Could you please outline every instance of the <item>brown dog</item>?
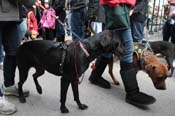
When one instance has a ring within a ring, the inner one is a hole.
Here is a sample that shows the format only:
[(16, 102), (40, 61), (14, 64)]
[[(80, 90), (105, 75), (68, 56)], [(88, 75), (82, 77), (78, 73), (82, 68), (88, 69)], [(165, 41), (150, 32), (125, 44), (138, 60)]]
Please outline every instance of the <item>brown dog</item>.
[[(165, 80), (167, 78), (168, 74), (168, 65), (160, 62), (158, 58), (145, 48), (145, 46), (140, 45), (137, 44), (136, 46), (135, 44), (135, 50), (133, 54), (133, 58), (134, 64), (136, 68), (136, 69), (145, 71), (148, 74), (152, 81), (156, 89), (166, 89)], [(109, 75), (110, 75), (112, 79), (114, 84), (119, 85), (119, 82), (115, 78), (113, 72), (113, 62), (112, 62), (108, 64), (109, 71), (108, 69)], [(94, 21), (90, 19), (88, 23), (88, 29), (91, 33), (95, 35), (96, 33), (93, 29), (91, 25), (91, 22)], [(140, 53), (135, 52), (140, 49), (140, 46), (142, 46), (141, 47), (143, 51)], [(114, 56), (113, 59), (114, 61)], [(142, 55), (144, 56), (141, 56)]]
[(138, 61), (138, 55), (135, 51), (133, 56), (134, 62), (134, 64), (138, 70), (142, 70), (144, 71), (148, 74), (152, 81), (156, 89), (160, 89), (162, 90), (166, 89), (165, 80), (167, 78), (168, 74), (168, 65), (164, 63), (160, 62), (156, 55), (152, 55), (154, 54), (152, 53), (146, 49), (145, 48), (142, 52), (141, 56), (139, 57), (141, 57)]

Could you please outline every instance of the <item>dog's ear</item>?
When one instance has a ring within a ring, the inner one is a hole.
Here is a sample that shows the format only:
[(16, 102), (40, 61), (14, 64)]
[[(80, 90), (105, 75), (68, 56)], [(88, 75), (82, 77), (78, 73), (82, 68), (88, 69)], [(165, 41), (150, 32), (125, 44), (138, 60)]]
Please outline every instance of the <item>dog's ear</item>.
[(156, 67), (157, 66), (151, 64), (149, 65), (145, 65), (145, 69), (148, 74), (150, 74), (155, 71)]

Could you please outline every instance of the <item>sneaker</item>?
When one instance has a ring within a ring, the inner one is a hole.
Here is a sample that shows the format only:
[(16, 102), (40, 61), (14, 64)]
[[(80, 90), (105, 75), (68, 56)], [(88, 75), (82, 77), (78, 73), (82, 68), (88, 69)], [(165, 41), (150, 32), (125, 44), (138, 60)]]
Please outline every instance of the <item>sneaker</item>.
[[(1, 89), (4, 95), (9, 96), (15, 96), (19, 97), (18, 88), (16, 85), (11, 86), (7, 87), (6, 88), (3, 84), (1, 88)], [(29, 95), (29, 91), (27, 90), (23, 90), (24, 96), (24, 97), (28, 97)]]
[(0, 114), (9, 115), (14, 113), (18, 110), (17, 109), (14, 104), (11, 103), (6, 100), (4, 96), (2, 97), (0, 97)]

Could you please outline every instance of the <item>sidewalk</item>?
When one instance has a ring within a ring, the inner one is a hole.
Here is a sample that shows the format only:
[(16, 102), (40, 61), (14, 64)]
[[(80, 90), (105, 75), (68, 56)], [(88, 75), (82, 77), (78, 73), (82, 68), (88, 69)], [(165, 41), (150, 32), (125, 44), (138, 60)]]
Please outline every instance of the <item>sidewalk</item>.
[[(78, 107), (74, 101), (72, 92), (71, 87), (69, 87), (66, 104), (69, 109), (70, 113), (66, 114), (62, 114), (60, 111), (60, 102), (59, 104), (60, 96), (60, 77), (51, 74), (46, 72), (39, 80), (40, 83), (43, 89), (43, 94), (39, 95), (36, 91), (32, 76), (35, 70), (33, 68), (30, 70), (28, 79), (24, 85), (24, 88), (30, 90), (30, 95), (27, 99), (26, 98), (27, 102), (23, 104), (19, 103), (18, 99), (15, 97), (8, 97), (9, 101), (13, 102), (17, 107), (19, 111), (12, 116), (71, 116), (175, 116), (175, 79), (174, 77), (166, 79), (167, 90), (156, 90), (153, 85), (151, 80), (146, 73), (140, 71), (137, 76), (138, 81), (141, 92), (142, 91), (153, 96), (157, 99), (157, 102), (147, 107), (142, 109), (126, 103), (125, 100), (125, 93), (124, 89), (119, 72), (119, 66), (118, 62), (115, 62), (113, 71), (120, 84), (119, 86), (113, 85), (111, 89), (104, 89), (91, 84), (88, 80), (88, 78), (91, 72), (90, 68), (86, 71), (84, 81), (79, 85), (80, 98), (81, 102), (88, 105), (89, 107), (88, 109), (83, 111), (78, 109)], [(150, 40), (155, 40), (163, 39), (159, 31), (150, 36)], [(104, 71), (103, 77), (111, 82), (113, 82), (108, 73), (108, 68)], [(0, 82), (3, 82), (3, 75), (1, 70), (0, 73), (1, 77)], [(16, 75), (16, 82), (18, 82), (18, 69)]]

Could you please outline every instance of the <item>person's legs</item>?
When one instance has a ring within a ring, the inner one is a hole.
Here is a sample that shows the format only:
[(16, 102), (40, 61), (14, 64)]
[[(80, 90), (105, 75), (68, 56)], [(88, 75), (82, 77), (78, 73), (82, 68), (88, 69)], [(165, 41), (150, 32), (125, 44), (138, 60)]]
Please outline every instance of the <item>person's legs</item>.
[(82, 9), (74, 10), (71, 12), (71, 26), (72, 36), (73, 40), (84, 39), (85, 35), (85, 10), (83, 7)]
[(20, 46), (21, 38), (19, 38), (19, 36), (18, 32), (19, 32), (18, 28), (16, 24), (11, 25), (11, 28), (4, 28), (2, 39), (2, 41), (4, 48), (5, 52), (4, 65), (4, 85), (7, 87), (14, 85), (14, 81), (16, 68), (16, 51), (19, 46)]
[(120, 72), (123, 83), (125, 88), (126, 94), (126, 102), (127, 102), (134, 105), (148, 105), (153, 103), (157, 100), (151, 96), (145, 94), (139, 91), (139, 89), (136, 77), (137, 72), (133, 64), (133, 42), (131, 33), (131, 29), (125, 29), (127, 30), (123, 30), (119, 33), (121, 34), (122, 42), (124, 46), (126, 51), (127, 51), (125, 55), (121, 57), (120, 62), (120, 68), (121, 66)]
[[(12, 28), (8, 28), (7, 24), (3, 29), (2, 40), (2, 41), (4, 48), (5, 53), (4, 64), (4, 69), (3, 73), (4, 79), (4, 84), (1, 89), (5, 95), (12, 95), (19, 96), (17, 88), (15, 85), (15, 79), (16, 63), (16, 52), (19, 47), (21, 44), (21, 39), (19, 35), (18, 25), (16, 24), (11, 24), (10, 27)], [(27, 97), (29, 95), (29, 91), (27, 91), (25, 93)]]
[(133, 21), (132, 22), (132, 28), (131, 26), (132, 31), (133, 41), (136, 42), (141, 42), (144, 36), (143, 34), (144, 28), (144, 23)]
[[(0, 88), (0, 114), (5, 114), (9, 115), (15, 113), (17, 110), (14, 104), (11, 103), (6, 100), (4, 96), (2, 91), (1, 90)], [(2, 37), (3, 31), (2, 33), (3, 27), (0, 27), (0, 42), (2, 42)]]
[(174, 34), (175, 29), (175, 25), (174, 23), (171, 27), (170, 31), (171, 37), (171, 41), (174, 45), (175, 43), (175, 32)]
[(163, 33), (162, 31), (163, 35), (163, 40), (165, 41), (169, 41), (170, 35), (171, 35), (170, 32), (171, 24), (170, 26), (169, 21), (166, 21), (163, 27)]
[(27, 20), (26, 18), (21, 19), (24, 20), (18, 25), (19, 37), (21, 39), (21, 41), (24, 37), (27, 31), (27, 22), (26, 24)]
[(90, 75), (89, 80), (91, 83), (102, 87), (107, 89), (111, 88), (111, 86), (109, 82), (102, 77), (102, 75), (108, 63), (112, 61), (112, 54), (104, 54), (102, 55), (96, 59), (95, 65), (95, 69), (93, 69)]
[(56, 24), (56, 37), (58, 42), (64, 42), (65, 38), (65, 31), (63, 26), (58, 22)]

